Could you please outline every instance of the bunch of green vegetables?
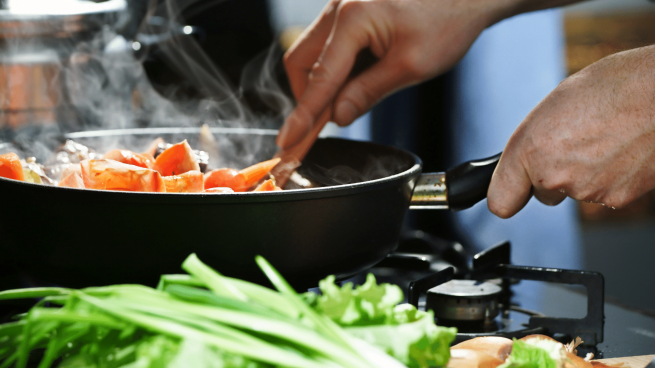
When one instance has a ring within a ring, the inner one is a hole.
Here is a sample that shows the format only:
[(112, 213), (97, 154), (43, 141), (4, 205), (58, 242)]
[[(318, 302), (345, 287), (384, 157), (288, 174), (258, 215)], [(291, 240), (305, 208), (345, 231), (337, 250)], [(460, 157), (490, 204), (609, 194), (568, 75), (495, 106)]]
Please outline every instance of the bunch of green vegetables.
[(331, 277), (321, 281), (322, 296), (311, 293), (299, 295), (264, 258), (257, 257), (257, 263), (278, 291), (240, 280), (223, 276), (203, 263), (193, 253), (181, 266), (189, 275), (163, 275), (156, 289), (138, 285), (120, 285), (82, 289), (48, 288), (23, 289), (0, 292), (0, 299), (41, 298), (34, 307), (13, 322), (0, 325), (0, 367), (25, 367), (33, 364), (39, 368), (55, 366), (64, 368), (83, 367), (232, 367), (236, 368), (283, 367), (313, 368), (344, 367), (360, 368), (373, 367), (428, 367), (445, 365), (449, 358), (449, 346), (455, 335), (456, 330), (435, 326), (431, 313), (422, 312), (410, 305), (397, 305), (403, 298), (399, 288), (387, 284), (377, 285), (371, 274), (365, 284), (355, 289), (349, 284), (339, 288)]

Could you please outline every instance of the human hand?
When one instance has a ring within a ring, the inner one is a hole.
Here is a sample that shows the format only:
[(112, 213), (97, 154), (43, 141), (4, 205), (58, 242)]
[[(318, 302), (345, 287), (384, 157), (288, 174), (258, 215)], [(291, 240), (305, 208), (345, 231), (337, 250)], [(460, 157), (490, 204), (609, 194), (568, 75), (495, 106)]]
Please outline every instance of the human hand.
[(655, 45), (613, 55), (593, 64), (565, 80), (542, 101), (524, 120), (510, 138), (492, 179), (488, 193), (488, 204), (490, 211), (502, 218), (509, 218), (518, 212), (528, 201), (532, 194), (544, 204), (556, 205), (568, 196), (574, 199), (599, 203), (614, 208), (620, 208), (655, 187), (655, 67)]
[[(515, 4), (515, 0), (488, 1), (482, 0), (331, 0), (318, 18), (302, 35), (285, 56), (285, 65), (293, 92), (298, 102), (297, 107), (287, 119), (278, 136), (277, 144), (284, 149), (291, 147), (308, 135), (316, 135), (329, 119), (342, 126), (348, 125), (386, 96), (402, 88), (436, 76), (448, 70), (463, 56), (480, 33), (488, 26), (509, 15), (508, 4)], [(372, 66), (354, 78), (349, 79), (357, 54), (368, 48), (379, 60)]]

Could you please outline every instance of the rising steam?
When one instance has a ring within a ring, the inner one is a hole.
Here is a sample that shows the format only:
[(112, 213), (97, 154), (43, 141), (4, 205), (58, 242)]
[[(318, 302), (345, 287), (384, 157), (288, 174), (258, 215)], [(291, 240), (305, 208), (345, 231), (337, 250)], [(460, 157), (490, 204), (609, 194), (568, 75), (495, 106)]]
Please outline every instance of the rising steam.
[[(194, 38), (184, 33), (182, 11), (194, 4), (197, 0), (150, 0), (132, 4), (130, 11), (102, 18), (102, 23), (90, 34), (53, 38), (47, 35), (4, 38), (4, 60), (12, 56), (19, 57), (31, 49), (42, 55), (50, 54), (50, 68), (57, 72), (45, 73), (37, 86), (50, 86), (47, 93), (33, 90), (27, 92), (34, 95), (45, 95), (50, 102), (47, 106), (59, 106), (58, 115), (41, 121), (35, 116), (12, 125), (8, 123), (0, 133), (0, 141), (14, 140), (33, 155), (44, 159), (61, 133), (86, 130), (158, 127), (198, 127), (204, 124), (214, 127), (278, 127), (293, 107), (293, 102), (281, 89), (273, 75), (281, 56), (277, 47), (272, 47), (244, 68), (240, 86), (233, 86), (208, 57)], [(164, 62), (198, 91), (200, 98), (180, 98), (172, 92), (163, 96), (151, 84), (141, 62), (151, 47), (156, 47)], [(51, 9), (50, 14), (65, 11), (67, 4), (87, 3), (94, 6), (104, 1), (74, 0), (9, 0), (6, 4), (14, 9), (21, 8), (25, 12)], [(244, 101), (245, 93), (254, 95), (271, 109), (266, 114), (254, 113)], [(220, 145), (227, 149), (236, 146), (243, 146), (233, 134), (229, 139), (218, 138)], [(240, 161), (251, 161), (258, 152), (250, 152), (240, 156)], [(135, 142), (110, 142), (109, 144), (133, 148)], [(70, 105), (70, 116), (61, 115), (66, 105)], [(101, 152), (113, 147), (95, 147)], [(214, 5), (220, 1), (210, 1), (203, 6)], [(35, 83), (20, 83), (29, 87)], [(4, 101), (5, 111), (10, 102)]]

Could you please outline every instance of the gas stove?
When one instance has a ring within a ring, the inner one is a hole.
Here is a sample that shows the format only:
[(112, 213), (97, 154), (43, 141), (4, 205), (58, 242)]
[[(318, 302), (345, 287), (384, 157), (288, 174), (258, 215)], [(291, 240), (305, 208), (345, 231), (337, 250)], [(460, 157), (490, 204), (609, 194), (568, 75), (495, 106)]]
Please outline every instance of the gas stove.
[[(433, 310), (436, 324), (458, 328), (457, 342), (480, 336), (501, 336), (509, 338), (519, 338), (532, 334), (546, 334), (565, 344), (579, 336), (584, 342), (578, 349), (579, 354), (593, 353), (597, 358), (654, 354), (655, 350), (655, 318), (604, 302), (604, 277), (598, 272), (512, 265), (510, 257), (511, 247), (509, 242), (500, 243), (470, 258), (460, 243), (438, 238), (419, 231), (408, 233), (401, 241), (396, 251), (370, 270), (380, 282), (394, 283), (404, 289), (408, 302), (423, 310)], [(355, 283), (363, 279), (363, 274), (354, 279)], [(572, 314), (582, 317), (576, 318), (564, 317)]]

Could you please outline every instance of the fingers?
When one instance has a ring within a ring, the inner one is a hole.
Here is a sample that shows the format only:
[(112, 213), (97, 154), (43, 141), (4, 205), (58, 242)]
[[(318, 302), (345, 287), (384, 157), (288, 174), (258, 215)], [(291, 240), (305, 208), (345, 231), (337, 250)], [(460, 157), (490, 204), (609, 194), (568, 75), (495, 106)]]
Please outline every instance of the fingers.
[(388, 95), (415, 82), (407, 68), (399, 67), (401, 63), (397, 58), (387, 57), (381, 60), (370, 68), (366, 70), (348, 83), (339, 94), (335, 101), (334, 108), (333, 121), (341, 126), (346, 126), (350, 124), (357, 118), (372, 108), (375, 104)]
[[(533, 195), (542, 203), (550, 206), (554, 206), (562, 202), (567, 196), (566, 192), (561, 188), (564, 182), (557, 179), (557, 173), (548, 174), (549, 170), (537, 164), (530, 165), (520, 160), (519, 155), (510, 151), (511, 142), (502, 157), (494, 173), (488, 192), (488, 206), (491, 212), (502, 218), (507, 218), (511, 217), (522, 209)], [(533, 181), (528, 173), (533, 171), (540, 166), (539, 174), (532, 175), (538, 177), (548, 177), (549, 180), (541, 179)]]
[(366, 28), (367, 21), (364, 13), (358, 14), (351, 10), (345, 13), (349, 15), (336, 20), (332, 33), (327, 42), (323, 51), (312, 68), (308, 78), (307, 84), (295, 110), (290, 114), (281, 130), (276, 143), (283, 149), (293, 145), (305, 135), (307, 131), (317, 123), (317, 118), (333, 103), (334, 99), (348, 77), (359, 51), (368, 46), (369, 38)]
[(321, 54), (332, 29), (336, 15), (338, 5), (341, 0), (333, 0), (328, 3), (319, 16), (302, 34), (284, 56), (284, 63), (294, 96), (299, 100), (303, 93), (306, 86), (309, 73)]
[(517, 155), (513, 155), (506, 150), (501, 157), (501, 159), (493, 175), (488, 192), (487, 199), (489, 210), (496, 215), (502, 218), (510, 218), (524, 207), (532, 196), (532, 183), (523, 164)]

